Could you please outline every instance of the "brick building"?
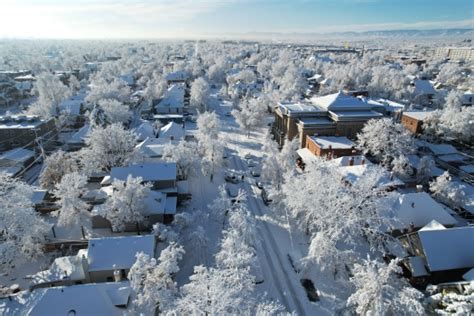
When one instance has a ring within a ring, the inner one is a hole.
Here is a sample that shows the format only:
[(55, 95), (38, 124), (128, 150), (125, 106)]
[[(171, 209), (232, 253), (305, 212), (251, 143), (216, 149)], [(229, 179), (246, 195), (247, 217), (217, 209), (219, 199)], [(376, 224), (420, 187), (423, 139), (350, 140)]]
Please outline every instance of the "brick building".
[(56, 128), (54, 120), (55, 119), (45, 120), (35, 116), (17, 115), (10, 116), (0, 116), (0, 150), (7, 150), (12, 148), (24, 146), (34, 141), (37, 137), (42, 136), (53, 131)]
[(321, 157), (326, 157), (330, 159), (345, 156), (351, 156), (357, 153), (355, 149), (355, 143), (354, 143), (346, 137), (328, 136), (309, 136), (308, 134), (306, 142), (306, 147), (310, 152), (316, 156)]
[(418, 134), (422, 133), (423, 128), (422, 127), (423, 121), (433, 112), (431, 111), (412, 111), (410, 112), (404, 112), (402, 115), (401, 122), (408, 130), (414, 134)]

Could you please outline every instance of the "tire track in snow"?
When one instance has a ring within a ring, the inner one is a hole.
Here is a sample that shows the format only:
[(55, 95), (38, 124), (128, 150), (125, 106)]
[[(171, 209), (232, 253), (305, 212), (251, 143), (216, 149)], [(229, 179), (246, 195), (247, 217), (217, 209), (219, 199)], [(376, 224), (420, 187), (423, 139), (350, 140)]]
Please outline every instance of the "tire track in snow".
[[(294, 306), (298, 315), (305, 315), (305, 309), (299, 299), (299, 297), (289, 277), (286, 269), (284, 263), (281, 258), (281, 253), (266, 221), (259, 221), (264, 230), (260, 229), (258, 230), (263, 234), (259, 237), (263, 243), (262, 247), (265, 253), (265, 260), (270, 269), (273, 279), (278, 286), (277, 288), (283, 302), (282, 303), (289, 309)], [(249, 194), (253, 192), (251, 184), (244, 182), (245, 189), (248, 193), (248, 199), (251, 210), (261, 216), (265, 215), (264, 214), (254, 195)], [(245, 172), (247, 168), (240, 157), (232, 156), (236, 159), (234, 161), (238, 168), (235, 168)], [(283, 287), (280, 280), (278, 272), (284, 277), (287, 287)], [(294, 303), (290, 306), (285, 289), (287, 288), (291, 296), (290, 297)], [(271, 261), (272, 256), (269, 253), (269, 249), (277, 260), (277, 262)], [(277, 267), (280, 271), (277, 271)]]

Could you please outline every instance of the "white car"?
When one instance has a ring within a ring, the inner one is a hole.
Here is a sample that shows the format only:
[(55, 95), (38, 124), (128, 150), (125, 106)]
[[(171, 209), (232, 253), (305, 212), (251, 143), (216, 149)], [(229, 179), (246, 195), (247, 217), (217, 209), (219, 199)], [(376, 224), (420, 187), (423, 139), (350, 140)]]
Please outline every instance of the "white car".
[(247, 166), (250, 167), (255, 167), (257, 164), (257, 162), (253, 160), (249, 159), (248, 161), (247, 159)]

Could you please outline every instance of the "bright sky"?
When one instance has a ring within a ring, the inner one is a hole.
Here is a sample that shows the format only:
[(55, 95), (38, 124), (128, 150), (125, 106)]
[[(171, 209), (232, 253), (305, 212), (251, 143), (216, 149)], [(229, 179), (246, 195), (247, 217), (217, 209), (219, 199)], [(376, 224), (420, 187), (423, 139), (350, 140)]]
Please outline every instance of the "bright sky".
[(0, 38), (27, 37), (42, 38), (183, 38), (204, 35), (224, 35), (228, 33), (265, 32), (318, 32), (402, 29), (474, 28), (474, 0), (468, 0), (102, 0), (98, 1), (86, 0), (0, 0)]

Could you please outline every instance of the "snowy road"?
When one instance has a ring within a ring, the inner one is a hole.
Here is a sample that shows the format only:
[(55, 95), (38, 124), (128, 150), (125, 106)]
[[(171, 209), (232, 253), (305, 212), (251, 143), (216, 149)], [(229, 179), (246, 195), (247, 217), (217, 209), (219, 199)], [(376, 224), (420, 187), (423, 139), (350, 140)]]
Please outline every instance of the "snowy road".
[(248, 208), (255, 215), (258, 224), (257, 231), (259, 235), (260, 243), (258, 247), (258, 257), (262, 270), (264, 282), (258, 286), (259, 292), (266, 292), (271, 299), (278, 300), (288, 311), (295, 312), (299, 315), (315, 315), (325, 314), (318, 306), (308, 301), (305, 290), (300, 283), (300, 278), (291, 267), (287, 256), (291, 249), (290, 237), (287, 231), (279, 226), (264, 220), (264, 216), (271, 217), (269, 210), (260, 197), (260, 192), (253, 184), (256, 180), (250, 175), (250, 171), (243, 157), (249, 151), (258, 162), (263, 154), (260, 149), (262, 138), (258, 137), (249, 139), (242, 134), (231, 117), (225, 117), (221, 112), (221, 119), (226, 121), (223, 130), (229, 140), (227, 146), (233, 153), (229, 158), (229, 167), (241, 171), (246, 174), (246, 180), (239, 185), (247, 192)]

